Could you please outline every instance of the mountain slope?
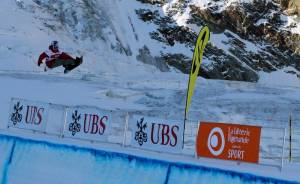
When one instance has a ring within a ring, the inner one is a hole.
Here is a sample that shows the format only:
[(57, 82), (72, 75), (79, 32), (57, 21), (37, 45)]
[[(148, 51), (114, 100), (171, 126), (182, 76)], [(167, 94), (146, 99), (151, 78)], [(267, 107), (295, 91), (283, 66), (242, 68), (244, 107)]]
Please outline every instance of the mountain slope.
[[(163, 17), (154, 17), (153, 23), (158, 22), (160, 27), (156, 33), (156, 39), (161, 41), (163, 37), (172, 44), (183, 41), (186, 45), (192, 46), (196, 37), (195, 33), (197, 33), (202, 25), (207, 24), (210, 28), (212, 32), (211, 41), (204, 54), (205, 60), (200, 75), (209, 78), (215, 78), (232, 80), (257, 81), (260, 76), (260, 72), (271, 72), (281, 70), (289, 66), (294, 69), (285, 71), (299, 77), (299, 65), (300, 61), (299, 52), (299, 22), (287, 15), (285, 11), (277, 1), (239, 1), (235, 0), (225, 1), (203, 1), (189, 0), (185, 1), (175, 0), (163, 1), (160, 5), (165, 13), (165, 19), (170, 18), (177, 26), (173, 28), (170, 26), (166, 28), (166, 23), (159, 22)], [(178, 67), (184, 72), (188, 73), (190, 60), (182, 56), (181, 59), (188, 60)], [(178, 58), (171, 54), (167, 63), (177, 62)], [(172, 34), (178, 30), (184, 30), (185, 34), (179, 36)], [(151, 1), (142, 1), (150, 3)], [(296, 19), (299, 16), (294, 15)]]
[[(79, 70), (87, 72), (98, 73), (114, 70), (117, 74), (123, 72), (124, 68), (128, 68), (128, 73), (139, 71), (132, 68), (131, 64), (137, 67), (153, 68), (149, 72), (155, 70), (151, 65), (163, 72), (174, 71), (189, 72), (194, 45), (198, 33), (202, 25), (207, 24), (212, 32), (211, 40), (205, 51), (203, 64), (201, 68), (200, 75), (206, 78), (248, 81), (258, 81), (260, 76), (277, 71), (282, 71), (296, 78), (300, 76), (299, 41), (300, 24), (297, 20), (298, 15), (289, 11), (297, 6), (290, 2), (286, 5), (281, 1), (276, 0), (260, 1), (239, 1), (235, 0), (223, 1), (208, 0), (204, 1), (190, 0), (183, 1), (179, 0), (142, 0), (126, 1), (108, 0), (100, 1), (96, 0), (64, 1), (38, 0), (27, 1), (21, 0), (1, 2), (3, 10), (10, 8), (14, 11), (0, 11), (2, 17), (7, 17), (7, 21), (0, 26), (0, 34), (4, 44), (0, 47), (1, 57), (0, 68), (8, 70), (37, 70), (34, 65), (40, 52), (46, 49), (51, 40), (59, 40), (62, 48), (74, 55), (84, 55), (86, 63)], [(123, 65), (121, 70), (116, 63)], [(19, 17), (15, 19), (9, 17)]]

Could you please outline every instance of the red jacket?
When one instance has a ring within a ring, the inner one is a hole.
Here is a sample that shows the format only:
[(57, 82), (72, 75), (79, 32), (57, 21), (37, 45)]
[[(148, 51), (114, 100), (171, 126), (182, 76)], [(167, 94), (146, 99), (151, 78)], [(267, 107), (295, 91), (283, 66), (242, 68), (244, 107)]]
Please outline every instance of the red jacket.
[(40, 66), (43, 62), (44, 59), (46, 59), (46, 64), (49, 61), (59, 58), (61, 56), (62, 52), (61, 52), (57, 49), (58, 50), (54, 50), (50, 45), (49, 50), (46, 51), (40, 54), (38, 61), (38, 66)]

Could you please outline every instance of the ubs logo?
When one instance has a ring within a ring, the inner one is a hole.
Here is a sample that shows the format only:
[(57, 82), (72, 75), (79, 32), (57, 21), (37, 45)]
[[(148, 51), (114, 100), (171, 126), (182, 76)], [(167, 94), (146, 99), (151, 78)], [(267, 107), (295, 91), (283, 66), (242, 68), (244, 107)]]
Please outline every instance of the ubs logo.
[(75, 111), (72, 115), (72, 117), (73, 123), (70, 123), (69, 126), (69, 131), (72, 132), (73, 137), (77, 132), (80, 132), (81, 127), (80, 123), (78, 123), (81, 117), (80, 113), (79, 115), (77, 110), (75, 110)]
[(102, 135), (104, 134), (109, 120), (109, 116), (108, 115), (104, 115), (100, 116), (99, 114), (93, 113), (84, 113), (80, 114), (77, 109), (72, 114), (72, 123), (69, 124), (69, 131), (72, 132), (72, 135), (75, 136), (75, 134), (82, 131), (83, 134), (96, 135)]
[(25, 109), (26, 113), (24, 113), (22, 112), (23, 108), (23, 106), (19, 100), (14, 106), (13, 111), (15, 111), (11, 114), (10, 119), (14, 126), (15, 124), (15, 126), (19, 123), (23, 122), (23, 118), (24, 119), (24, 123), (28, 125), (32, 125), (39, 126), (43, 121), (43, 117), (45, 109), (45, 108), (40, 106), (34, 105), (26, 105), (24, 109)]
[(210, 131), (207, 142), (207, 145), (210, 152), (212, 154), (215, 156), (216, 156), (220, 155), (223, 151), (225, 146), (225, 141), (224, 134), (221, 128), (217, 127), (215, 127)]
[(20, 122), (22, 121), (22, 116), (21, 112), (23, 108), (23, 105), (20, 105), (20, 102), (16, 102), (18, 103), (14, 105), (14, 111), (11, 115), (11, 120), (13, 123), (13, 125), (15, 125)]
[(146, 142), (152, 145), (165, 146), (176, 147), (178, 142), (179, 126), (175, 124), (175, 125), (166, 124), (162, 123), (158, 123), (157, 121), (149, 122), (145, 122), (145, 120), (143, 116), (141, 119), (137, 121), (137, 129), (138, 129), (135, 133), (135, 142), (136, 140), (141, 147)]
[(141, 120), (137, 122), (137, 126), (139, 130), (135, 132), (135, 139), (138, 143), (141, 147), (145, 141), (146, 143), (147, 141), (147, 133), (145, 132), (147, 127), (147, 123), (143, 123), (144, 119), (145, 118), (141, 118)]

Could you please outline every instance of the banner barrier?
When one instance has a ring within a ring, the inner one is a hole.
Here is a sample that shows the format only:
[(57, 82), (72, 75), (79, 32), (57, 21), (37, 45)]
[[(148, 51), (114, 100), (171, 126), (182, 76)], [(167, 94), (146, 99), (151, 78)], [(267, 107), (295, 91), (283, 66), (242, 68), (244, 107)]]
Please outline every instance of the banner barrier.
[(111, 112), (109, 111), (101, 110), (97, 108), (89, 107), (72, 107), (66, 109), (66, 120), (64, 129), (63, 134), (63, 136), (67, 137), (83, 139), (106, 142), (107, 140), (108, 133), (110, 130), (110, 122), (112, 118)]
[(47, 103), (35, 102), (27, 100), (15, 98), (11, 98), (11, 104), (9, 112), (9, 116), (8, 127), (12, 127), (31, 130), (44, 132), (47, 122), (49, 108), (49, 104)]
[(242, 125), (234, 124), (216, 123), (208, 122), (201, 122), (198, 130), (198, 134), (196, 140), (196, 147), (197, 155), (200, 156), (212, 158), (216, 158), (226, 160), (231, 160), (255, 163), (259, 163), (259, 152), (261, 131), (261, 127), (255, 126)]
[[(21, 131), (24, 129), (49, 135), (57, 136), (61, 138), (65, 137), (85, 141), (90, 141), (92, 144), (98, 142), (113, 144), (118, 144), (124, 147), (128, 146), (140, 149), (149, 150), (166, 153), (181, 154), (198, 157), (200, 156), (212, 158), (255, 163), (264, 162), (269, 155), (259, 155), (260, 148), (264, 151), (270, 147), (264, 144), (264, 138), (269, 140), (273, 135), (278, 133), (274, 132), (266, 134), (265, 130), (269, 127), (263, 127), (232, 124), (200, 122), (200, 124), (196, 122), (190, 123), (185, 133), (186, 139), (185, 149), (183, 149), (183, 138), (184, 130), (182, 121), (172, 120), (143, 116), (139, 113), (134, 113), (119, 111), (110, 111), (88, 106), (77, 106), (69, 107), (64, 105), (31, 101), (17, 98), (12, 98), (9, 113), (9, 121), (6, 128), (14, 127), (18, 128), (11, 131)], [(272, 142), (273, 146), (282, 147), (282, 150), (278, 151), (278, 159), (281, 159), (281, 168), (283, 164), (285, 143), (285, 131), (281, 127), (277, 130), (284, 133), (282, 138), (278, 137), (275, 141), (278, 145)], [(273, 151), (271, 156), (274, 156)]]
[(182, 147), (183, 141), (182, 142), (183, 132), (183, 126), (182, 121), (166, 120), (149, 117), (143, 116), (133, 115), (129, 117), (129, 128), (132, 130), (133, 136), (131, 139), (130, 146), (157, 151), (176, 153), (180, 153), (182, 151)]

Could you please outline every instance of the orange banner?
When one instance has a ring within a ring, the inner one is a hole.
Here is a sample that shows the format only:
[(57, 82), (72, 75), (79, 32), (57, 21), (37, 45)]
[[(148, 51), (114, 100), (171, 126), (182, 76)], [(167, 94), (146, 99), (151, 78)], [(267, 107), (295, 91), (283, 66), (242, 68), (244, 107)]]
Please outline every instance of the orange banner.
[(256, 126), (252, 126), (232, 124), (201, 122), (200, 125), (196, 142), (197, 155), (200, 156), (220, 159), (227, 160), (232, 160), (241, 161), (245, 162), (258, 163), (259, 159), (259, 149), (260, 143), (261, 127)]

